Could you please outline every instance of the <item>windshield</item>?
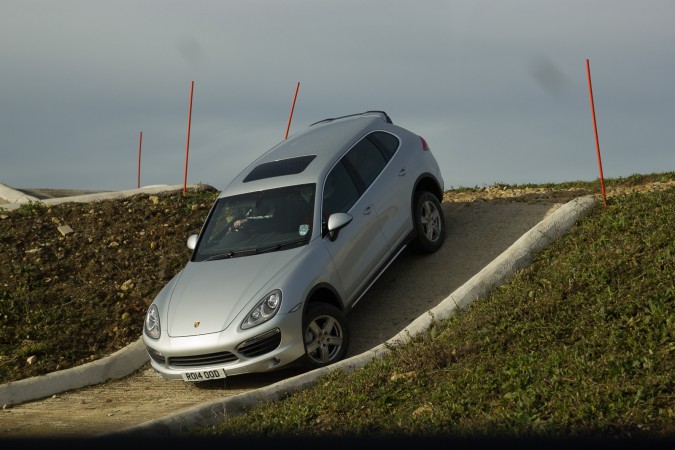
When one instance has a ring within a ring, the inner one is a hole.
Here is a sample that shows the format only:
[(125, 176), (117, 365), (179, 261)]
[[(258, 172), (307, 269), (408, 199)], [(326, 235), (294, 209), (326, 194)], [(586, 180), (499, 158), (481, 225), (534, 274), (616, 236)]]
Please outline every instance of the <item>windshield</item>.
[(212, 213), (208, 219), (193, 258), (196, 261), (242, 256), (294, 247), (307, 244), (311, 236), (315, 189), (315, 184), (307, 184), (254, 192), (218, 199)]

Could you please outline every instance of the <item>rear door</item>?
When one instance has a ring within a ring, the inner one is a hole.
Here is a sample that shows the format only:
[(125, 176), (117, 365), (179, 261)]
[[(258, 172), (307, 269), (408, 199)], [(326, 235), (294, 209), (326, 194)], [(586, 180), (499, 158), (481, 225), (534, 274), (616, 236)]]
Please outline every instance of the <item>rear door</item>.
[[(410, 172), (407, 158), (399, 148), (401, 144), (399, 138), (390, 133), (382, 131), (375, 131), (368, 135), (357, 144), (358, 153), (351, 153), (347, 156), (351, 161), (353, 166), (363, 179), (372, 178), (373, 174), (365, 171), (364, 167), (374, 166), (373, 161), (378, 161), (379, 170), (376, 177), (369, 183), (367, 192), (374, 204), (378, 212), (380, 225), (383, 234), (394, 250), (412, 229), (413, 225), (411, 218), (411, 194), (415, 177)], [(375, 172), (372, 168), (367, 170)]]

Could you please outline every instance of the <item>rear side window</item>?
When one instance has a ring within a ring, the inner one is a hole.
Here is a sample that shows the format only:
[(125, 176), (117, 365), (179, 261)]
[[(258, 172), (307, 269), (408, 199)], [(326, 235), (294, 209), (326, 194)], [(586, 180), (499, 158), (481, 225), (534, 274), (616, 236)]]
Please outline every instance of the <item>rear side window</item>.
[(399, 146), (399, 139), (395, 136), (391, 134), (384, 132), (374, 132), (369, 135), (368, 139), (374, 142), (383, 152), (387, 160), (391, 159), (397, 150)]
[(367, 189), (387, 164), (385, 157), (378, 147), (370, 140), (366, 138), (362, 140), (353, 147), (345, 157), (349, 165), (359, 176), (364, 185), (363, 190)]

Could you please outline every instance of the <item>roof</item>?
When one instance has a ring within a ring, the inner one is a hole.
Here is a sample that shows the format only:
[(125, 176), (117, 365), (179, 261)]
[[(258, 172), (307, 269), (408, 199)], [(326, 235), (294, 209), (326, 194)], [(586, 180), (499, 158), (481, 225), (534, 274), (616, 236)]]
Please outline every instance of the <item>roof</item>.
[[(324, 178), (327, 173), (342, 155), (369, 131), (382, 128), (392, 121), (384, 112), (367, 112), (358, 114), (329, 119), (314, 123), (307, 128), (290, 136), (266, 152), (248, 166), (238, 175), (231, 182), (222, 192), (221, 196), (235, 195), (240, 193), (295, 184), (315, 183)], [(262, 164), (311, 155), (316, 155), (302, 172), (289, 175), (266, 178), (248, 177), (255, 168)], [(245, 181), (247, 177), (250, 181)]]

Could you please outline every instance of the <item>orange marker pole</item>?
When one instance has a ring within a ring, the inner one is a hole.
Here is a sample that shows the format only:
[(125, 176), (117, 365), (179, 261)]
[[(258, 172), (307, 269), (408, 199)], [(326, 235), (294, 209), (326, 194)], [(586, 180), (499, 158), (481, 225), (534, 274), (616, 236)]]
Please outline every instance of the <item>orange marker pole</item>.
[(191, 120), (193, 97), (194, 85), (194, 81), (192, 81), (191, 86), (189, 103), (188, 126), (187, 130), (186, 151), (186, 156), (184, 174), (184, 179), (183, 194), (187, 193), (186, 192), (187, 180), (187, 175), (189, 155), (190, 129), (191, 131)]
[(293, 114), (296, 101), (300, 83), (298, 82), (297, 81), (295, 93), (293, 99), (291, 108), (288, 121), (284, 140), (287, 139), (289, 132), (290, 127)]
[(138, 156), (138, 186), (136, 187), (140, 188), (141, 172), (141, 157), (142, 141), (142, 137), (143, 135), (141, 130), (140, 135), (139, 141)]
[(607, 204), (606, 195), (605, 189), (601, 157), (599, 142), (594, 104), (589, 60), (587, 58), (586, 63), (586, 68), (588, 80), (590, 99), (590, 104), (591, 108), (594, 132), (595, 137), (597, 158), (598, 162), (602, 196), (603, 198), (603, 203), (606, 208)]

